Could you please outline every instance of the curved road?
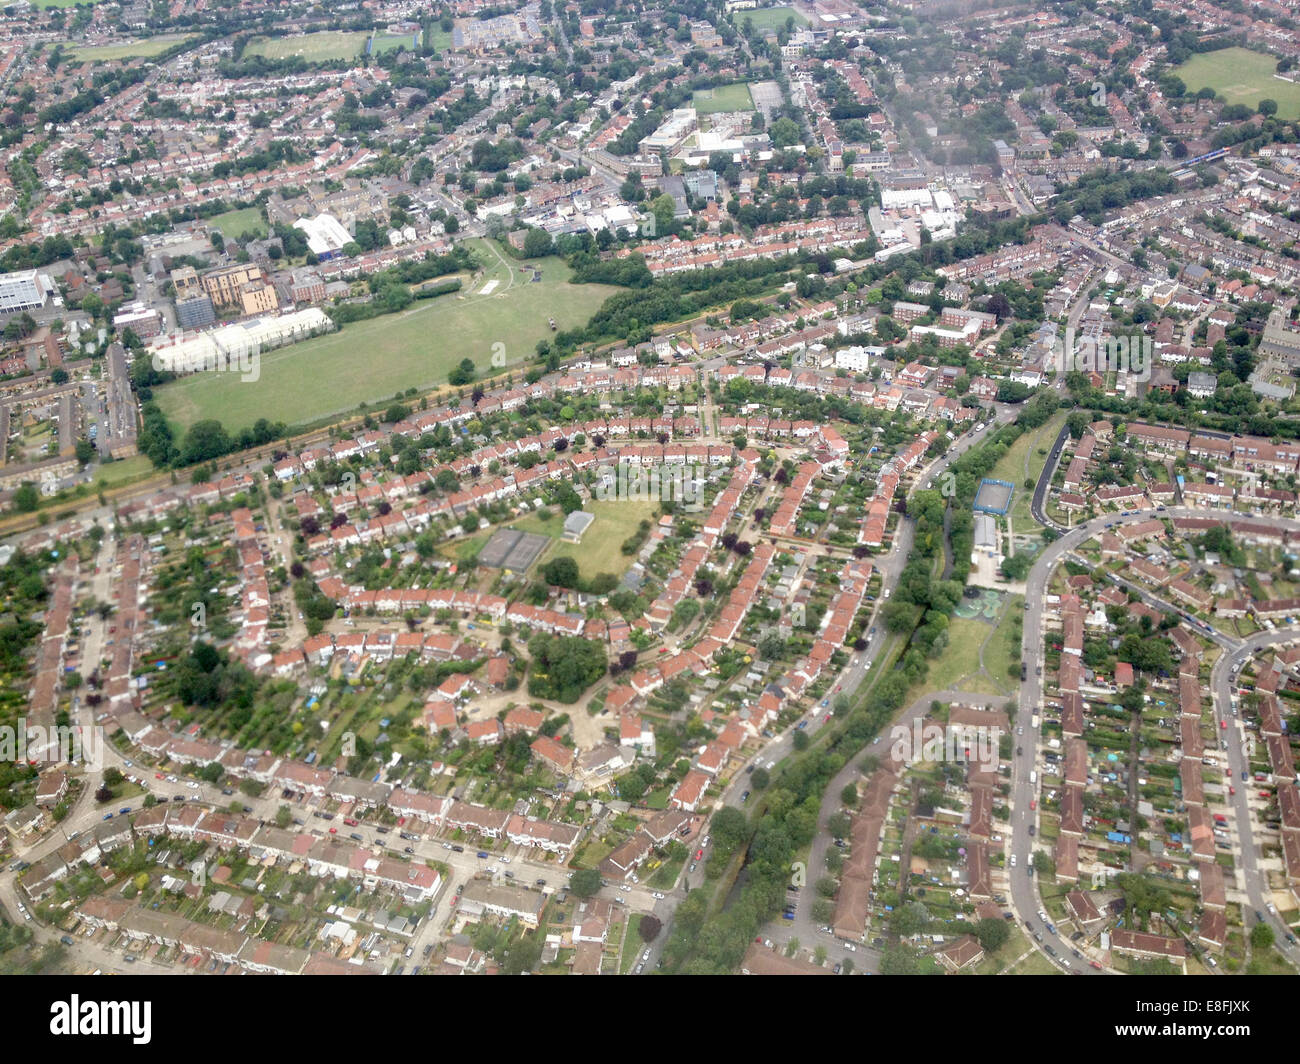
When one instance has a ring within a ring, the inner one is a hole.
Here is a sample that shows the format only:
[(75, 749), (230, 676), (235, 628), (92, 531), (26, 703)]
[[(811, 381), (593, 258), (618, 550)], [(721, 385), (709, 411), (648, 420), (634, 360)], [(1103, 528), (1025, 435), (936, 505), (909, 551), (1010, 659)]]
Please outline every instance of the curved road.
[[(1100, 516), (1075, 527), (1047, 546), (1035, 563), (1027, 579), (1023, 651), (1026, 678), (1021, 684), (1019, 708), (1031, 714), (1037, 712), (1043, 703), (1043, 681), (1038, 671), (1041, 666), (1043, 609), (1047, 580), (1058, 563), (1070, 552), (1106, 528), (1161, 517), (1212, 517), (1219, 520), (1244, 519), (1248, 516), (1223, 511), (1180, 507), (1161, 510), (1152, 509)], [(1036, 818), (1028, 803), (1036, 796), (1029, 778), (1037, 763), (1037, 737), (1032, 735), (1013, 762), (1011, 853), (1018, 855), (1018, 866), (1032, 865), (1033, 843), (1027, 831)], [(1260, 633), (1246, 640), (1235, 640), (1218, 632), (1207, 632), (1198, 626), (1197, 634), (1225, 648), (1211, 675), (1217, 716), (1231, 716), (1229, 662), (1242, 662), (1263, 647), (1300, 638), (1296, 630)], [(1253, 836), (1247, 788), (1243, 787), (1235, 798), (1236, 827), (1245, 889), (1256, 909), (1266, 910), (1262, 875), (1258, 867), (1258, 848)], [(1017, 871), (1010, 875), (1013, 909), (1028, 928), (1050, 941), (1050, 932), (1036, 914), (1042, 907), (1035, 878)], [(1292, 962), (1300, 964), (1300, 949), (1285, 940), (1288, 930), (1273, 916), (1275, 934), (1280, 928), (1279, 947)], [(1300, 520), (1249, 515), (1251, 521), (1300, 532)], [(1246, 761), (1239, 744), (1230, 742), (1228, 752), (1233, 775), (1239, 778)], [(1065, 966), (1072, 971), (1087, 973), (1094, 971), (1065, 956)], [(1168, 610), (1172, 607), (1133, 587), (1157, 608)]]

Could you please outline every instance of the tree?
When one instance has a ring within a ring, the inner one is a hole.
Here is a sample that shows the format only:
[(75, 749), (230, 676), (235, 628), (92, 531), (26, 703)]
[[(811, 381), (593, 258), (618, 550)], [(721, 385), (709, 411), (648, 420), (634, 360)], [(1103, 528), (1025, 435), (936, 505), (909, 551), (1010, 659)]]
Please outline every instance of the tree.
[(1025, 578), (1032, 567), (1033, 559), (1031, 555), (1022, 552), (1003, 558), (1000, 568), (1002, 575), (1007, 579), (1013, 581), (1021, 581)]
[(573, 873), (570, 879), (569, 888), (572, 893), (581, 898), (589, 898), (595, 895), (602, 887), (601, 875), (598, 869), (584, 869)]
[(548, 698), (567, 703), (576, 702), (583, 691), (608, 671), (608, 661), (602, 644), (594, 640), (577, 637), (561, 637), (538, 633), (527, 644), (532, 660), (528, 689), (533, 697)]
[(655, 198), (651, 205), (651, 210), (655, 227), (652, 235), (663, 235), (671, 232), (672, 226), (676, 211), (676, 204), (672, 197), (665, 193)]
[(544, 230), (536, 228), (530, 228), (526, 233), (523, 245), (523, 253), (525, 258), (535, 258), (548, 256), (553, 253), (554, 249), (553, 241), (549, 233)]
[(1257, 105), (1257, 110), (1260, 115), (1267, 117), (1275, 115), (1278, 109), (1278, 105), (1276, 101), (1270, 98), (1262, 98)]
[(1274, 944), (1275, 936), (1270, 926), (1262, 922), (1258, 922), (1251, 928), (1250, 939), (1252, 947), (1256, 949), (1266, 949)]
[(991, 953), (996, 951), (1007, 942), (1010, 936), (1010, 931), (1006, 920), (991, 917), (980, 920), (975, 926), (975, 934), (985, 952)]
[(650, 914), (644, 914), (638, 928), (638, 932), (641, 938), (647, 943), (653, 942), (662, 929), (662, 922), (656, 917)]
[(449, 374), (449, 383), (457, 387), (466, 385), (473, 381), (475, 374), (475, 366), (473, 360), (465, 357)]
[(20, 512), (34, 512), (40, 505), (40, 494), (34, 482), (26, 481), (21, 484), (14, 494), (14, 506)]
[(778, 148), (783, 148), (798, 143), (801, 138), (799, 126), (794, 120), (788, 117), (782, 117), (773, 122), (769, 132), (773, 145)]
[(232, 443), (221, 422), (215, 419), (204, 419), (194, 423), (187, 432), (181, 447), (181, 456), (183, 464), (190, 465), (209, 461), (228, 453), (232, 448)]
[(571, 557), (561, 556), (551, 560), (542, 567), (542, 576), (547, 583), (555, 586), (572, 589), (577, 587), (579, 582), (579, 570), (578, 563)]

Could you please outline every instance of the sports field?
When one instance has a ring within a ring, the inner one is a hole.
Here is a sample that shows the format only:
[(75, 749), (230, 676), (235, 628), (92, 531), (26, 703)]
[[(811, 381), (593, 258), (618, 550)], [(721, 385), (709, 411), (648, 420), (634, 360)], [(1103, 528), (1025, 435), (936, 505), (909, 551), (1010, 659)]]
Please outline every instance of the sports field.
[(791, 7), (776, 7), (763, 9), (735, 11), (732, 15), (737, 26), (743, 25), (745, 19), (749, 19), (756, 30), (761, 32), (770, 29), (774, 31), (785, 26), (787, 19), (792, 17), (796, 28), (808, 25), (808, 20)]
[(561, 538), (565, 516), (559, 508), (552, 508), (548, 520), (542, 520), (535, 514), (514, 522), (511, 527), (524, 532), (546, 535), (552, 538), (552, 546), (541, 557), (542, 564), (558, 557), (571, 557), (577, 561), (582, 579), (590, 580), (602, 572), (620, 577), (636, 558), (621, 552), (621, 544), (635, 533), (643, 519), (653, 520), (658, 503), (638, 500), (612, 500), (608, 501), (589, 501), (583, 508), (595, 518), (578, 545)]
[(739, 83), (710, 89), (697, 90), (694, 94), (693, 105), (699, 114), (710, 114), (726, 112), (753, 111), (754, 106), (747, 83)]
[(87, 62), (107, 62), (133, 58), (150, 58), (158, 55), (180, 42), (193, 38), (194, 34), (181, 34), (156, 37), (113, 45), (73, 47), (68, 50), (70, 55), (74, 59)]
[(418, 51), (420, 34), (391, 35), (384, 33), (376, 33), (370, 54), (378, 55), (404, 46), (407, 51)]
[(225, 212), (208, 219), (207, 223), (210, 228), (219, 230), (227, 240), (234, 240), (246, 233), (255, 233), (262, 238), (267, 234), (267, 227), (260, 207), (250, 207)]
[[(531, 260), (525, 265), (501, 260), (484, 241), (470, 241), (487, 267), (479, 281), (495, 279), (500, 283), (491, 295), (480, 295), (481, 282), (453, 294), (415, 303), (404, 312), (350, 324), (337, 332), (262, 354), (259, 380), (244, 382), (234, 373), (198, 373), (154, 390), (158, 403), (175, 428), (182, 431), (197, 420), (216, 417), (232, 432), (253, 424), (260, 416), (295, 427), (354, 410), (362, 402), (385, 402), (408, 387), (427, 389), (446, 384), (449, 371), (463, 359), (471, 358), (481, 371), (492, 369), (494, 345), (500, 344), (507, 366), (535, 357), (536, 342), (550, 336), (549, 317), (563, 330), (584, 324), (616, 288), (598, 285), (569, 285), (567, 265), (559, 258)], [(540, 269), (542, 281), (531, 282), (532, 269)]]
[(1275, 77), (1277, 58), (1244, 48), (1234, 47), (1197, 55), (1172, 71), (1183, 81), (1189, 93), (1207, 87), (1212, 88), (1230, 104), (1244, 104), (1254, 109), (1261, 99), (1268, 98), (1278, 102), (1278, 117), (1285, 119), (1300, 119), (1300, 84)]
[(278, 38), (256, 37), (251, 40), (245, 49), (244, 55), (257, 55), (272, 59), (283, 59), (299, 56), (310, 62), (322, 62), (351, 59), (361, 54), (370, 35), (366, 32), (325, 31), (302, 35)]

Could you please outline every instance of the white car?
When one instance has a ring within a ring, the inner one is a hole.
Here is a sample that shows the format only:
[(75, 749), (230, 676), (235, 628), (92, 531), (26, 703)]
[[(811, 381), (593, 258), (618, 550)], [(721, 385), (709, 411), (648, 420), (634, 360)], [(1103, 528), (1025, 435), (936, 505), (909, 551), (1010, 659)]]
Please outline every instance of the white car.
[(652, 895), (653, 899), (662, 900), (666, 897), (663, 893), (658, 892), (654, 892)]
[(1016, 867), (1017, 863), (1017, 857), (1014, 853), (1010, 857), (1010, 867)]
[(844, 948), (851, 952), (856, 952), (856, 947), (854, 944), (846, 942), (844, 944)]
[(199, 789), (199, 784), (194, 781), (187, 781), (186, 786), (192, 789)]
[(619, 886), (619, 890), (623, 892), (630, 892), (632, 888), (628, 885), (624, 884)]
[(168, 782), (174, 783), (178, 782), (177, 776), (173, 775), (168, 775), (166, 778)]
[(511, 859), (507, 856), (502, 855), (498, 859), (500, 863), (506, 864), (510, 863)]

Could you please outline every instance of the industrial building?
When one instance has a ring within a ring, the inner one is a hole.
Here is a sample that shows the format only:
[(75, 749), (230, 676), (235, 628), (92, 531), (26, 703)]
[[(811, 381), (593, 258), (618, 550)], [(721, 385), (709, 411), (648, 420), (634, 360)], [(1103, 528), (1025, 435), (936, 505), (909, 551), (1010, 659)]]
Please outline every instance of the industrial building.
[(49, 296), (55, 293), (57, 289), (51, 278), (34, 270), (28, 270), (0, 275), (0, 313), (13, 313), (38, 309), (44, 305)]

